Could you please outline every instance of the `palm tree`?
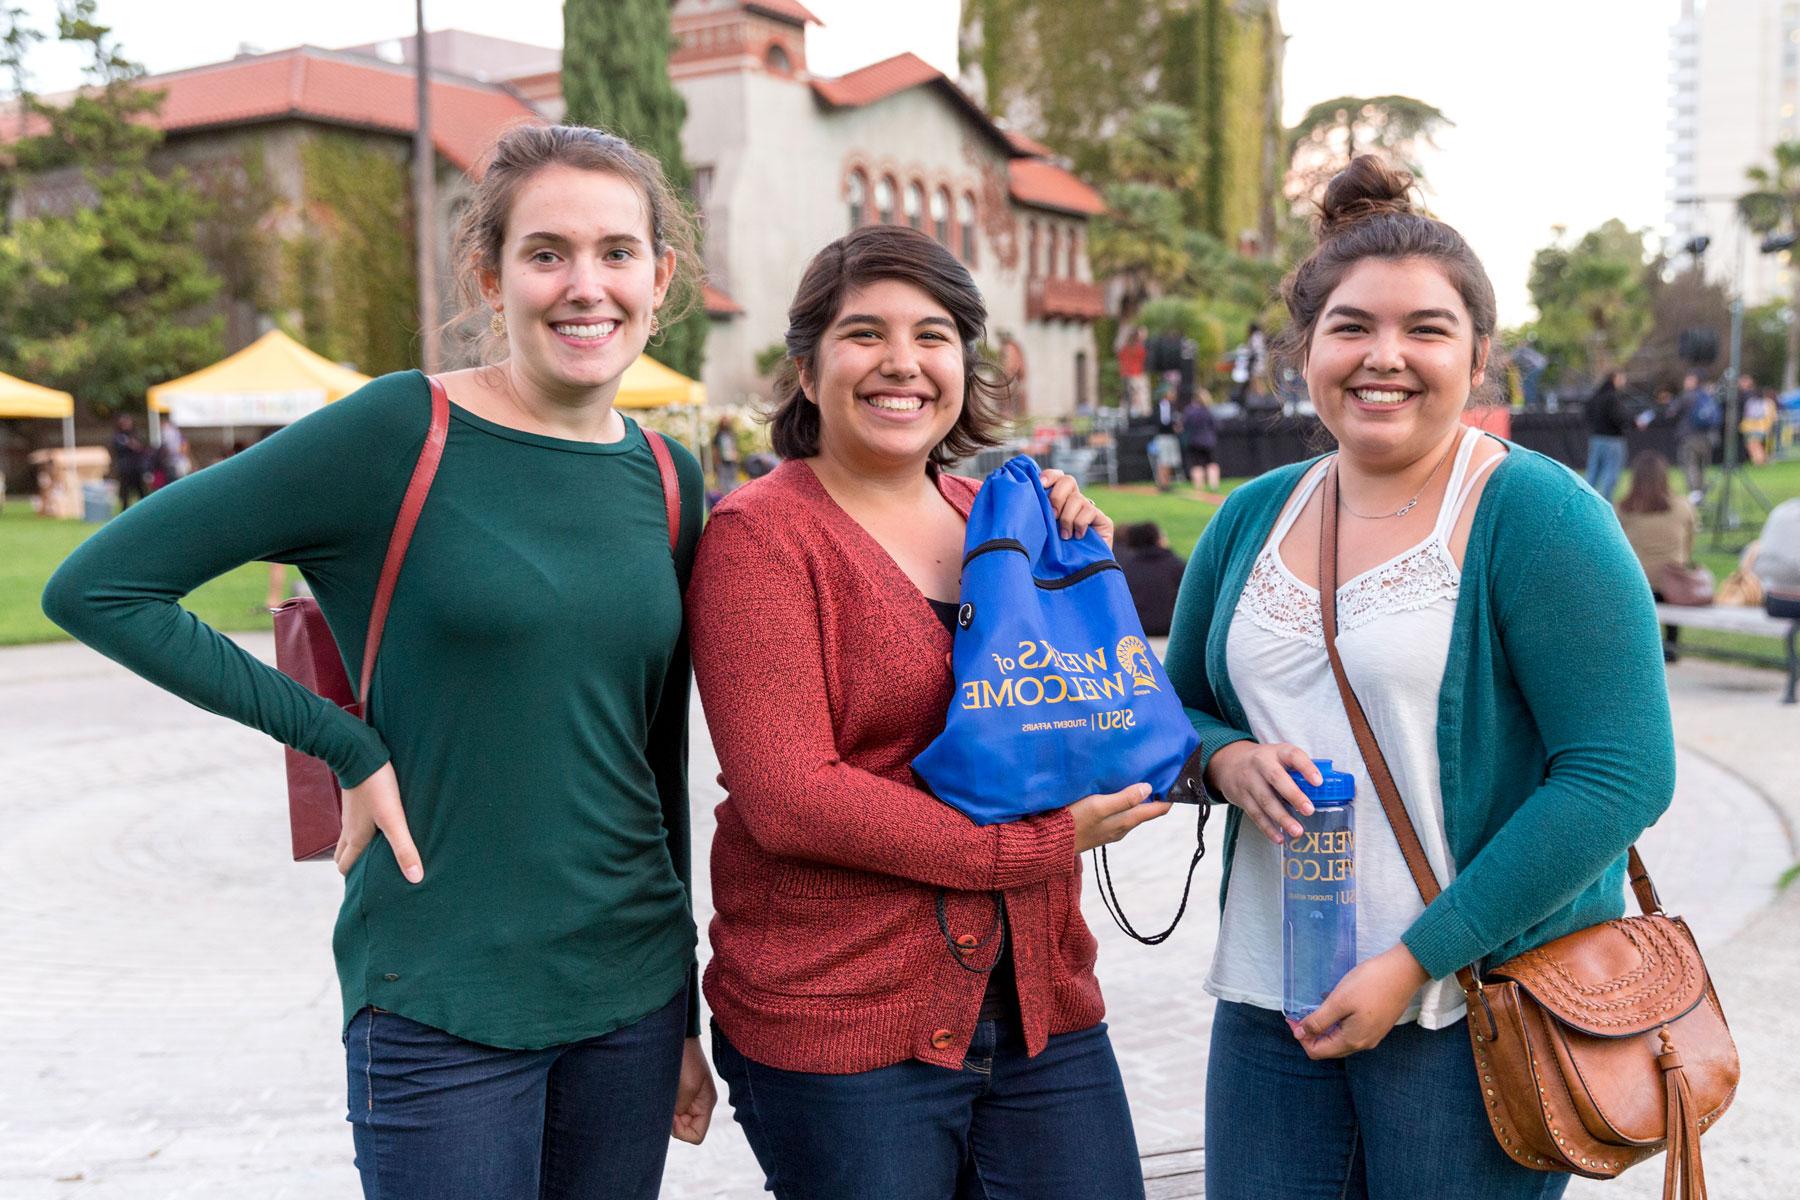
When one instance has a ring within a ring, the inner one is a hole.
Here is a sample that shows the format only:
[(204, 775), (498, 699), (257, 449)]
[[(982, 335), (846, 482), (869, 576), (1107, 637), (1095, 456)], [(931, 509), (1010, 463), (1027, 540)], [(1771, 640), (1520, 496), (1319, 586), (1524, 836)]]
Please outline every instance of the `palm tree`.
[(1435, 147), (1435, 136), (1454, 124), (1441, 110), (1426, 102), (1400, 94), (1371, 97), (1343, 96), (1316, 104), (1288, 131), (1289, 165), (1286, 193), (1290, 202), (1319, 198), (1327, 181), (1360, 153), (1377, 152), (1423, 181), (1424, 172), (1418, 160), (1420, 147)]
[[(1800, 233), (1800, 141), (1787, 141), (1773, 147), (1773, 164), (1753, 166), (1745, 173), (1753, 188), (1740, 196), (1737, 203), (1739, 213), (1751, 230), (1766, 236), (1777, 232)], [(1791, 264), (1789, 273), (1793, 281), (1782, 382), (1783, 392), (1794, 389), (1800, 372), (1800, 264)]]

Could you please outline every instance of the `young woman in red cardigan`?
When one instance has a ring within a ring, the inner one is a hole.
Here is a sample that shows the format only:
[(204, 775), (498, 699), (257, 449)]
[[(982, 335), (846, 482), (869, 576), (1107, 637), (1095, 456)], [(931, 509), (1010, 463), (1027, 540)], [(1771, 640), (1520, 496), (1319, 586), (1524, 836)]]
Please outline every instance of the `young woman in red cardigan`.
[[(718, 1070), (771, 1189), (782, 1200), (950, 1200), (954, 1197), (1126, 1200), (1143, 1195), (1135, 1139), (1094, 973), (1096, 944), (1081, 916), (1079, 854), (1167, 811), (1142, 784), (1007, 824), (980, 827), (918, 786), (909, 764), (942, 727), (953, 686), (949, 663), (966, 519), (979, 484), (942, 467), (996, 441), (998, 401), (1006, 385), (977, 368), (986, 308), (966, 268), (932, 238), (904, 227), (864, 227), (826, 247), (808, 267), (790, 312), (788, 378), (772, 427), (780, 468), (735, 492), (715, 510), (699, 549), (689, 603), (695, 671), (727, 789), (713, 845), (713, 957), (705, 976)], [(1068, 476), (1045, 473), (1064, 534), (1112, 527)]]

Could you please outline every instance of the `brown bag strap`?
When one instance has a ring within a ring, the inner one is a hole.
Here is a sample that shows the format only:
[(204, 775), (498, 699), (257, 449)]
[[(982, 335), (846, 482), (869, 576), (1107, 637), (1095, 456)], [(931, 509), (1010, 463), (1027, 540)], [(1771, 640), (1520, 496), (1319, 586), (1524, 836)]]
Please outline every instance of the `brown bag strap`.
[(375, 663), (397, 579), (418, 520), (442, 457), (447, 438), (449, 419), (449, 401), (442, 383), (435, 377), (427, 376), (431, 397), (431, 412), (427, 433), (390, 536), (365, 639), (365, 651), (357, 695), (365, 720), (368, 715), (369, 692)]
[(663, 493), (670, 549), (672, 554), (677, 552), (680, 529), (680, 500), (679, 481), (670, 451), (663, 436), (658, 431), (641, 427), (656, 463)]
[[(1335, 457), (1327, 465), (1321, 489), (1321, 520), (1319, 554), (1319, 589), (1323, 637), (1329, 660), (1361, 757), (1424, 904), (1428, 906), (1442, 893), (1369, 721), (1349, 681), (1337, 645), (1338, 535), (1339, 491)], [(1634, 845), (1629, 851), (1628, 871), (1633, 891), (1644, 914), (1662, 911), (1653, 884)], [(1465, 994), (1477, 993), (1480, 986), (1470, 965), (1455, 972)]]

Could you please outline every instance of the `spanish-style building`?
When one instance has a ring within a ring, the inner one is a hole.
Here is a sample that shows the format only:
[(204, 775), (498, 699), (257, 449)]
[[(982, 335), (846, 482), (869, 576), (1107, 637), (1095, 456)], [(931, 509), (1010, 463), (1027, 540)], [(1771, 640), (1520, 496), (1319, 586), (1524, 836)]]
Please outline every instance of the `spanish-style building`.
[[(782, 341), (789, 301), (805, 264), (826, 243), (859, 224), (909, 223), (938, 239), (969, 266), (988, 303), (990, 348), (1017, 377), (1017, 414), (1063, 414), (1095, 397), (1096, 364), (1091, 322), (1105, 310), (1087, 260), (1089, 220), (1105, 208), (1097, 193), (1058, 164), (1049, 149), (1000, 127), (946, 76), (914, 55), (902, 54), (838, 78), (817, 78), (807, 70), (806, 28), (818, 20), (795, 0), (673, 0), (671, 77), (688, 105), (683, 141), (705, 230), (706, 308), (711, 323), (702, 379), (714, 404), (744, 404), (767, 389), (755, 366), (759, 353)], [(143, 83), (166, 93), (158, 123), (168, 136), (158, 160), (203, 171), (256, 156), (282, 202), (276, 221), (296, 225), (307, 216), (302, 145), (321, 130), (351, 131), (403, 162), (416, 124), (410, 37), (339, 50), (302, 47), (152, 76)], [(561, 118), (560, 51), (452, 30), (430, 33), (433, 136), (440, 158), (436, 221), (441, 257), (467, 181), (487, 146), (517, 121)], [(80, 175), (43, 181), (14, 199), (15, 211), (79, 202)], [(228, 350), (253, 341), (267, 321), (248, 299), (228, 302)]]

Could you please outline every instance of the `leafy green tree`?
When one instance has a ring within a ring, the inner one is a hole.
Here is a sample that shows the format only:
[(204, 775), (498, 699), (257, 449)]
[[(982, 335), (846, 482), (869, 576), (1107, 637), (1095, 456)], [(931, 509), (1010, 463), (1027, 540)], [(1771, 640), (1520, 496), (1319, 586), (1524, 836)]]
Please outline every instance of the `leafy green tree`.
[(221, 354), (220, 322), (197, 315), (220, 289), (195, 243), (208, 206), (181, 171), (159, 176), (146, 161), (160, 134), (140, 118), (155, 109), (161, 97), (131, 84), (142, 72), (120, 54), (109, 28), (96, 22), (94, 0), (71, 0), (59, 14), (59, 39), (87, 49), (90, 86), (64, 107), (28, 100), (47, 130), (14, 146), (21, 173), (80, 170), (92, 201), (27, 217), (0, 236), (0, 344), (0, 368), (73, 393), (103, 415), (141, 403), (145, 387), (202, 366)]
[[(1753, 186), (1738, 199), (1738, 209), (1751, 229), (1765, 235), (1778, 232), (1800, 233), (1800, 141), (1788, 141), (1774, 146), (1771, 164), (1754, 166), (1747, 171), (1747, 180)], [(1793, 317), (1788, 323), (1786, 346), (1781, 375), (1783, 391), (1794, 389), (1800, 376), (1800, 271), (1789, 271), (1794, 280), (1790, 304)]]
[(1245, 231), (1256, 233), (1266, 252), (1274, 241), (1281, 128), (1278, 115), (1282, 40), (1273, 0), (1030, 0), (973, 0), (963, 6), (962, 53), (965, 72), (984, 94), (987, 108), (1071, 158), (1077, 173), (1104, 180), (1109, 174), (1115, 139), (1153, 104), (1170, 105), (1186, 114), (1188, 133), (1169, 147), (1171, 168), (1188, 179), (1182, 190), (1184, 220), (1232, 243)]
[(1095, 219), (1090, 231), (1089, 256), (1096, 276), (1120, 276), (1125, 284), (1124, 308), (1130, 312), (1148, 297), (1179, 284), (1190, 266), (1186, 250), (1181, 199), (1174, 190), (1157, 184), (1131, 181), (1112, 184), (1103, 191), (1108, 211)]
[(1291, 203), (1319, 199), (1328, 181), (1360, 153), (1378, 153), (1422, 180), (1425, 176), (1420, 160), (1420, 149), (1435, 146), (1435, 136), (1454, 124), (1441, 110), (1426, 102), (1402, 94), (1371, 97), (1342, 96), (1313, 105), (1288, 132), (1289, 152), (1286, 194)]
[(1553, 375), (1565, 381), (1600, 376), (1625, 364), (1652, 328), (1653, 318), (1644, 230), (1632, 230), (1614, 218), (1569, 244), (1562, 238), (1535, 253), (1527, 285), (1539, 317), (1533, 327), (1539, 349), (1550, 359)]
[[(686, 113), (685, 103), (669, 79), (668, 62), (674, 48), (668, 0), (565, 0), (562, 86), (568, 122), (601, 127), (624, 137), (660, 161), (673, 187), (685, 196), (691, 188), (691, 174), (682, 154), (681, 132)], [(708, 322), (705, 313), (698, 308), (680, 320), (669, 324), (647, 350), (653, 358), (690, 377), (699, 377)]]

